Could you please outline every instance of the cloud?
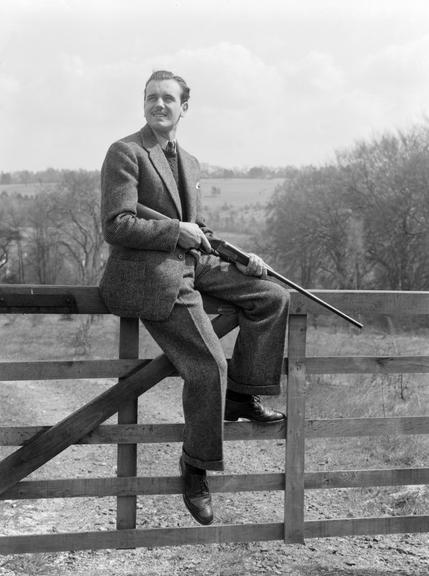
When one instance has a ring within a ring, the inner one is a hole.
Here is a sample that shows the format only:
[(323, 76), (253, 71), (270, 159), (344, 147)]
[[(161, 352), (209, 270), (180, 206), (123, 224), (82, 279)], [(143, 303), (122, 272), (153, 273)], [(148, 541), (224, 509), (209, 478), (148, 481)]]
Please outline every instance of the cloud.
[(191, 86), (191, 108), (179, 131), (179, 140), (203, 161), (227, 165), (317, 163), (327, 158), (337, 148), (351, 145), (355, 139), (370, 136), (372, 132), (407, 123), (425, 112), (429, 101), (429, 69), (426, 65), (429, 43), (423, 15), (429, 13), (426, 3), (418, 3), (418, 11), (404, 10), (404, 2), (363, 0), (350, 6), (336, 0), (295, 2), (286, 0), (269, 0), (265, 4), (252, 0), (224, 0), (207, 4), (193, 0), (174, 0), (149, 8), (131, 0), (100, 2), (37, 0), (27, 1), (0, 3), (0, 123), (2, 130), (0, 155), (3, 169), (47, 167), (98, 167), (111, 141), (138, 129), (144, 122), (142, 106), (144, 82), (154, 68), (168, 68), (184, 76)]
[(349, 73), (347, 89), (347, 99), (356, 116), (356, 120), (360, 119), (364, 124), (366, 130), (373, 130), (392, 129), (416, 122), (421, 121), (428, 109), (429, 95), (429, 70), (427, 66), (427, 55), (429, 51), (429, 34), (401, 44), (389, 44), (363, 58), (353, 71)]
[(415, 91), (423, 91), (426, 98), (429, 87), (429, 70), (427, 64), (427, 55), (429, 51), (429, 34), (407, 43), (387, 46), (373, 54), (364, 61), (359, 79), (368, 91), (395, 99), (403, 94), (409, 95)]
[(189, 83), (197, 101), (207, 108), (211, 107), (224, 110), (239, 110), (250, 106), (265, 95), (267, 86), (271, 85), (278, 86), (281, 82), (281, 78), (275, 67), (266, 63), (249, 49), (237, 43), (221, 42), (213, 45), (191, 49), (189, 48), (165, 55), (152, 60), (152, 68), (164, 68), (171, 69), (182, 75)]
[(8, 100), (10, 98), (12, 98), (19, 92), (20, 86), (18, 79), (10, 75), (0, 75), (0, 108), (2, 108)]

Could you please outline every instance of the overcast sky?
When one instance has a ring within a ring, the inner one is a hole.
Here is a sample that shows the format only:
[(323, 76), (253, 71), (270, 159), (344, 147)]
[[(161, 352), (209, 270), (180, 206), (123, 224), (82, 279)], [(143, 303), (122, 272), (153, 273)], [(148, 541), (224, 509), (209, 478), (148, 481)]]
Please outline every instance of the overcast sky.
[(429, 110), (429, 0), (126, 0), (0, 0), (0, 171), (54, 168), (99, 168), (109, 143), (139, 129), (144, 123), (142, 103), (145, 80), (154, 69), (167, 68), (183, 76), (191, 87), (190, 111), (179, 128), (178, 140), (202, 161), (221, 166), (286, 165), (319, 164), (331, 160), (335, 150), (350, 146), (354, 141), (423, 121)]

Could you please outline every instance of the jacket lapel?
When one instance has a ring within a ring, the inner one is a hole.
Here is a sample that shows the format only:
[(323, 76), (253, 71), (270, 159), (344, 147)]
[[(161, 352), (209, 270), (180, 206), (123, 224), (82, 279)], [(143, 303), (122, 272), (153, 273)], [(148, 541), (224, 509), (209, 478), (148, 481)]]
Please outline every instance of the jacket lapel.
[(141, 129), (141, 137), (144, 148), (148, 151), (150, 160), (153, 166), (158, 173), (171, 197), (178, 213), (180, 219), (182, 219), (182, 210), (180, 197), (176, 182), (171, 169), (163, 151), (151, 129), (147, 124)]
[(195, 164), (191, 156), (185, 151), (182, 148), (178, 147), (178, 160), (180, 164), (183, 190), (185, 195), (185, 199), (187, 211), (187, 216), (189, 221), (194, 222), (196, 215), (196, 207), (195, 200), (196, 196), (195, 185)]

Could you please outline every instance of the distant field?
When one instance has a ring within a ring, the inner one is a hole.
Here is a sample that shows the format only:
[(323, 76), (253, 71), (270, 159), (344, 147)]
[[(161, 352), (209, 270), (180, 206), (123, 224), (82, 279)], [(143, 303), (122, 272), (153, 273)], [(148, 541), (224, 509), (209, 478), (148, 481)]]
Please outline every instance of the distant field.
[(16, 195), (21, 194), (21, 196), (33, 196), (40, 192), (54, 191), (58, 183), (29, 183), (27, 184), (18, 184), (0, 185), (0, 193), (5, 192), (9, 195)]
[[(215, 207), (226, 203), (240, 205), (260, 203), (265, 204), (269, 199), (277, 186), (283, 182), (284, 178), (262, 179), (230, 178), (226, 179), (211, 178), (201, 179), (201, 188), (204, 204), (209, 207)], [(217, 188), (221, 191), (219, 195), (212, 195), (212, 188)]]
[[(229, 178), (228, 179), (214, 178), (201, 179), (201, 187), (204, 203), (209, 207), (213, 208), (227, 203), (237, 205), (254, 204), (258, 202), (265, 204), (272, 194), (277, 186), (283, 182), (283, 178), (263, 179)], [(19, 194), (23, 196), (33, 196), (42, 191), (54, 191), (57, 183), (30, 183), (28, 184), (18, 184), (0, 185), (0, 195), (3, 191), (10, 195)], [(220, 189), (220, 194), (216, 195), (212, 193), (214, 188)]]

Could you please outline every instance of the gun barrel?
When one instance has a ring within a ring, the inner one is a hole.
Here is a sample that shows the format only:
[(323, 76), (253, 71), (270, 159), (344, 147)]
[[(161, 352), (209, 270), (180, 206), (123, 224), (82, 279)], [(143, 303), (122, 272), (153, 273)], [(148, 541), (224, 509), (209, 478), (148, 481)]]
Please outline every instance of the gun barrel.
[[(359, 328), (363, 328), (362, 324), (356, 320), (330, 304), (326, 302), (297, 284), (268, 267), (267, 274), (283, 283), (334, 313)], [(247, 254), (231, 244), (223, 240), (215, 239), (210, 239), (211, 246), (221, 255), (232, 261), (247, 265), (249, 258)]]
[(311, 292), (308, 291), (299, 285), (281, 275), (273, 270), (269, 269), (267, 272), (269, 276), (271, 276), (286, 284), (297, 291), (326, 308), (332, 312), (346, 320), (362, 330), (363, 324), (356, 320), (317, 296)]

